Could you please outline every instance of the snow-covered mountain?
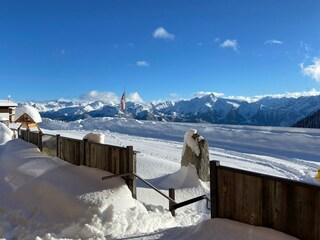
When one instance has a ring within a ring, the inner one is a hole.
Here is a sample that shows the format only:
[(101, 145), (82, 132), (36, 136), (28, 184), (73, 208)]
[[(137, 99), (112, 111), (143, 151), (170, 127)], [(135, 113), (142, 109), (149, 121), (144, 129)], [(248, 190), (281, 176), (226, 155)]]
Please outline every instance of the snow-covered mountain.
[(209, 94), (204, 96), (195, 98), (188, 100), (141, 103), (128, 102), (126, 112), (122, 111), (119, 105), (109, 105), (99, 101), (88, 102), (72, 100), (58, 100), (42, 102), (26, 102), (25, 104), (31, 105), (39, 110), (42, 117), (67, 121), (96, 117), (128, 117), (140, 120), (151, 120), (181, 122), (201, 122), (225, 124), (231, 124), (275, 126), (291, 126), (300, 120), (320, 109), (320, 95), (312, 96), (290, 97), (265, 97), (251, 102), (229, 98), (218, 97), (213, 94)]

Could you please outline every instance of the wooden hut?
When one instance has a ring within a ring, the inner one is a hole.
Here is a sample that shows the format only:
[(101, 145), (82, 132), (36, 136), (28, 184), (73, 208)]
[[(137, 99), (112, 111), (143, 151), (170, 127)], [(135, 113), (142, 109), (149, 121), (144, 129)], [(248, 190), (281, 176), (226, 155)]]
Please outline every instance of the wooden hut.
[(16, 123), (21, 123), (19, 127), (18, 126), (18, 130), (21, 128), (25, 128), (28, 130), (30, 130), (30, 128), (37, 127), (40, 133), (41, 132), (42, 132), (39, 126), (38, 127), (38, 123), (42, 121), (41, 117), (38, 111), (34, 108), (33, 107), (24, 105), (25, 106), (21, 106), (17, 107), (16, 116), (17, 116)]
[(8, 125), (10, 123), (14, 122), (15, 118), (15, 110), (17, 106), (18, 105), (10, 100), (0, 100), (0, 122), (3, 122)]

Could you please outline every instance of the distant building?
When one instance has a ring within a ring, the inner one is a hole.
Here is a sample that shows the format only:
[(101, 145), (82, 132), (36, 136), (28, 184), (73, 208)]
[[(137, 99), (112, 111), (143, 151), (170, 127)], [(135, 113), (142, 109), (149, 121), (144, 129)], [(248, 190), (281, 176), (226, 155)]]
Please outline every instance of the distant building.
[(17, 105), (17, 104), (9, 100), (0, 100), (0, 122), (7, 124), (11, 123), (15, 121), (15, 112)]

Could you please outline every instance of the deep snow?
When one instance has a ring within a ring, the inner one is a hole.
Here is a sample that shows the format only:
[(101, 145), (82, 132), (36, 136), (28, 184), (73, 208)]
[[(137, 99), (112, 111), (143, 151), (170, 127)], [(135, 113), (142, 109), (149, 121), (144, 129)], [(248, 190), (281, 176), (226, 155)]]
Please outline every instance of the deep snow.
[[(17, 238), (32, 239), (39, 235), (38, 239), (81, 238), (114, 239), (196, 239), (226, 239), (287, 239), (295, 239), (270, 229), (256, 227), (224, 219), (209, 220), (210, 216), (204, 201), (178, 209), (176, 217), (172, 217), (168, 211), (168, 201), (138, 181), (138, 200), (132, 199), (129, 191), (121, 178), (108, 181), (101, 181), (102, 176), (109, 175), (106, 172), (81, 166), (73, 166), (58, 159), (49, 157), (40, 152), (36, 147), (19, 139), (0, 145), (0, 189), (2, 198), (0, 198), (0, 236), (9, 239)], [(285, 177), (320, 185), (318, 181), (313, 178), (316, 174), (316, 169), (320, 167), (319, 156), (315, 146), (319, 145), (320, 132), (316, 130), (285, 128), (275, 128), (197, 124), (178, 124), (140, 121), (123, 119), (100, 118), (66, 123), (43, 119), (44, 132), (60, 134), (80, 139), (88, 133), (96, 131), (106, 134), (105, 143), (124, 146), (132, 145), (137, 152), (137, 172), (165, 193), (170, 186), (176, 188), (176, 198), (178, 202), (197, 196), (209, 193), (209, 184), (199, 181), (196, 176), (196, 170), (192, 167), (179, 167), (183, 145), (183, 136), (186, 130), (194, 128), (209, 141), (211, 159), (218, 160), (224, 165)]]

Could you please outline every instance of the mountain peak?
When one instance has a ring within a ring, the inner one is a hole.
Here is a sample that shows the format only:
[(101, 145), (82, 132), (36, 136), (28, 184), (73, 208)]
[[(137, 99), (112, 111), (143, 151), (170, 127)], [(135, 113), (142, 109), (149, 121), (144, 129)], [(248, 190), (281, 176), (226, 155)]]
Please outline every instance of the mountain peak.
[(210, 94), (202, 96), (202, 97), (199, 98), (202, 99), (206, 101), (215, 102), (217, 101), (217, 97), (213, 94), (215, 93), (210, 93)]

